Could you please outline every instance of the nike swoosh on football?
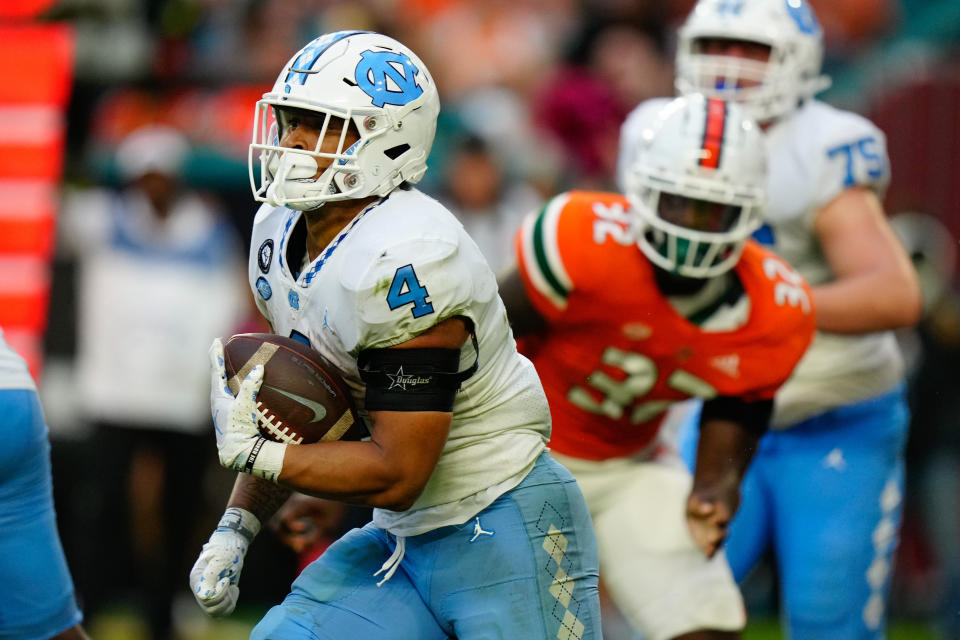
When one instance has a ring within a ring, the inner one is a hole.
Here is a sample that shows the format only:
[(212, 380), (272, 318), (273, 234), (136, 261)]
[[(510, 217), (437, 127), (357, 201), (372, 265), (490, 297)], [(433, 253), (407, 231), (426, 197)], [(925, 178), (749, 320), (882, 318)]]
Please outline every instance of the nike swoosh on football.
[(309, 423), (317, 422), (321, 420), (326, 416), (327, 412), (326, 408), (322, 404), (304, 397), (270, 385), (269, 388), (303, 405), (312, 410), (314, 414), (314, 419)]

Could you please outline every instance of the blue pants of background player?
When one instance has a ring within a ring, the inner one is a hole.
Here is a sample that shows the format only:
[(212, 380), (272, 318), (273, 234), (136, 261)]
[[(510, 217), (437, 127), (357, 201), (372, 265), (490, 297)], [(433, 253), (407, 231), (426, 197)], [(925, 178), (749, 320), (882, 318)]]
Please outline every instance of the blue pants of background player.
[(0, 640), (45, 640), (79, 623), (82, 617), (75, 602), (73, 586), (57, 531), (53, 502), (48, 434), (36, 392), (29, 390), (0, 390), (0, 434), (3, 444), (0, 448), (0, 595)]
[(544, 454), (524, 481), (463, 525), (449, 526), (405, 539), (405, 552), (398, 571), (378, 588), (379, 577), (372, 576), (396, 548), (397, 538), (371, 524), (349, 532), (302, 572), (283, 603), (271, 609), (250, 636), (257, 640), (320, 639), (432, 640), (454, 636), (460, 640), (498, 639), (573, 640), (601, 637), (598, 592), (598, 563), (596, 543), (586, 504), (571, 474)]
[[(784, 618), (792, 640), (876, 639), (885, 637), (886, 603), (893, 553), (898, 540), (903, 491), (903, 458), (908, 418), (902, 385), (892, 392), (810, 418), (787, 429), (765, 433), (742, 484), (742, 503), (730, 529), (725, 551), (736, 579), (741, 582), (771, 546), (776, 559)], [(695, 458), (697, 416), (681, 428), (681, 453), (690, 466)]]

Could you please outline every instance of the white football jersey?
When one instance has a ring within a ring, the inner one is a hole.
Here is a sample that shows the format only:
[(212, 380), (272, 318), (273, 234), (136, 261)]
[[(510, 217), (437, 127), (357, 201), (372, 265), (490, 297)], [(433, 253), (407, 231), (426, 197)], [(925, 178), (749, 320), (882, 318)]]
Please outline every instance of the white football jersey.
[[(290, 269), (287, 245), (302, 212), (264, 204), (255, 216), (248, 275), (257, 304), (277, 335), (300, 335), (337, 366), (350, 387), (361, 416), (367, 419), (364, 404), (365, 386), (358, 373), (357, 358), (363, 349), (389, 347), (410, 340), (448, 317), (463, 316), (472, 320), (479, 345), (479, 370), (462, 385), (453, 408), (453, 421), (447, 443), (424, 491), (409, 511), (374, 510), (374, 522), (398, 535), (414, 535), (445, 525), (463, 523), (523, 479), (545, 447), (550, 431), (549, 409), (540, 381), (531, 363), (518, 353), (493, 274), (476, 245), (448, 209), (417, 190), (398, 190), (358, 214), (312, 263)], [(476, 355), (469, 340), (462, 350), (461, 371), (471, 366)]]
[(0, 328), (0, 389), (25, 389), (36, 390), (34, 381), (30, 374), (25, 360), (8, 345), (4, 338), (2, 330)]
[[(890, 178), (885, 136), (877, 127), (860, 115), (837, 109), (817, 100), (807, 100), (795, 113), (777, 122), (765, 132), (768, 155), (767, 207), (764, 212), (765, 224), (753, 236), (783, 257), (814, 286), (833, 280), (834, 276), (813, 231), (813, 222), (818, 211), (846, 189), (860, 186), (873, 189), (882, 200)], [(774, 428), (784, 428), (808, 417), (885, 392), (902, 379), (904, 374), (903, 362), (893, 334), (888, 332), (853, 335), (818, 332), (813, 342), (788, 382), (777, 394)], [(628, 117), (622, 129), (618, 174), (620, 185), (640, 134), (640, 110), (661, 107), (666, 98), (645, 101)]]

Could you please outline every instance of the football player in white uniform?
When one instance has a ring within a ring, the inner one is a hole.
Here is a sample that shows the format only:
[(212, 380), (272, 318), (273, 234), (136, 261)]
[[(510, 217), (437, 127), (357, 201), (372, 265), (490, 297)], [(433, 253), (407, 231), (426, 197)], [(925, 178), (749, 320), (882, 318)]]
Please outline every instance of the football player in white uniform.
[[(821, 73), (823, 32), (807, 0), (699, 0), (678, 33), (676, 86), (681, 93), (697, 92), (741, 102), (765, 128), (769, 168), (765, 224), (754, 235), (788, 260), (812, 284), (819, 333), (789, 382), (778, 392), (771, 431), (763, 439), (743, 486), (743, 503), (731, 527), (726, 550), (736, 577), (741, 580), (771, 545), (776, 553), (785, 619), (792, 638), (878, 638), (884, 635), (886, 598), (901, 509), (904, 446), (907, 424), (902, 361), (891, 329), (914, 324), (920, 311), (919, 288), (911, 264), (886, 220), (881, 202), (890, 174), (883, 132), (861, 116), (834, 108), (813, 98), (829, 81)], [(630, 116), (621, 133), (621, 167), (628, 166), (632, 140), (641, 135)]]
[(254, 630), (252, 638), (599, 638), (596, 542), (583, 496), (571, 475), (544, 453), (551, 422), (542, 386), (531, 363), (517, 353), (492, 271), (459, 223), (442, 205), (409, 186), (424, 174), (439, 111), (437, 88), (423, 63), (404, 45), (380, 34), (353, 31), (328, 34), (309, 43), (291, 59), (257, 107), (250, 161), (255, 198), (264, 203), (254, 221), (249, 270), (255, 300), (275, 332), (308, 342), (339, 367), (371, 432), (369, 441), (286, 445), (262, 439), (251, 414), (263, 367), (255, 367), (234, 398), (225, 392), (221, 342), (211, 347), (213, 413), (221, 464), (241, 472), (225, 513), (190, 574), (191, 587), (200, 605), (211, 614), (230, 613), (236, 602), (240, 569), (249, 541), (292, 488), (315, 496), (374, 506), (373, 522), (344, 536), (301, 573), (285, 601), (271, 610)]

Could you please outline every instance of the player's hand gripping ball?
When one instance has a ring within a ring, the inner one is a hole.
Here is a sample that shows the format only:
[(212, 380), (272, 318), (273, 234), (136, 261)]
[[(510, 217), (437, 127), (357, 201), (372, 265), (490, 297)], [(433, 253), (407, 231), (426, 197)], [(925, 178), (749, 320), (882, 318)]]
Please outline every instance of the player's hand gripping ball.
[(236, 396), (245, 377), (258, 365), (263, 365), (263, 379), (256, 397), (256, 412), (259, 433), (267, 439), (288, 444), (307, 444), (321, 441), (346, 440), (360, 440), (368, 435), (365, 425), (357, 416), (349, 389), (339, 374), (336, 367), (317, 351), (297, 340), (273, 334), (249, 333), (233, 335), (223, 344), (224, 366), (230, 391)]

